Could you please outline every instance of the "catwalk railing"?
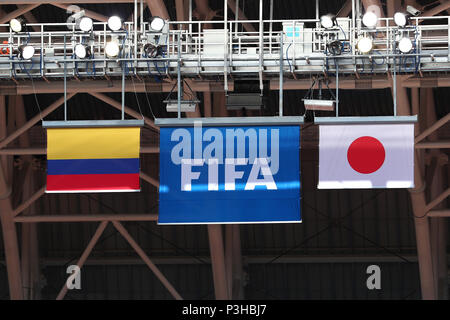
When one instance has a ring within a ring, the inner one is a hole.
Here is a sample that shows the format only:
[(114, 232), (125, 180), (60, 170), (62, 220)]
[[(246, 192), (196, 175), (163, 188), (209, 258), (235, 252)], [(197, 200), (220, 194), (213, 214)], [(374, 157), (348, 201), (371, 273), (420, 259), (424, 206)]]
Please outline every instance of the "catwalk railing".
[[(148, 23), (140, 24), (135, 31), (133, 22), (126, 22), (121, 30), (116, 32), (109, 30), (105, 22), (94, 23), (93, 31), (85, 32), (77, 30), (75, 24), (60, 23), (28, 24), (29, 31), (15, 33), (11, 31), (0, 33), (0, 79), (27, 78), (78, 77), (112, 77), (126, 75), (161, 77), (176, 77), (179, 64), (182, 77), (194, 77), (217, 78), (231, 75), (235, 78), (252, 76), (279, 77), (281, 58), (283, 62), (283, 72), (292, 78), (330, 72), (335, 74), (337, 65), (339, 73), (382, 74), (394, 69), (398, 73), (441, 72), (450, 71), (450, 17), (417, 17), (410, 19), (410, 24), (402, 28), (396, 26), (391, 18), (380, 19), (378, 27), (371, 29), (363, 27), (358, 19), (353, 27), (351, 18), (338, 18), (336, 26), (330, 29), (323, 29), (317, 20), (272, 20), (222, 21), (168, 22), (164, 32), (151, 32)], [(369, 53), (363, 54), (357, 49), (357, 41), (364, 36), (372, 38), (374, 47)], [(22, 45), (31, 45), (36, 49), (32, 59), (23, 59), (17, 54)], [(116, 57), (107, 57), (105, 47), (108, 41), (115, 41), (121, 49)], [(92, 56), (81, 59), (76, 57), (74, 48), (78, 44), (87, 45)], [(412, 45), (411, 52), (403, 53), (398, 49), (398, 41), (403, 37), (410, 38)], [(250, 24), (263, 26), (253, 32), (245, 31), (244, 26)], [(31, 26), (39, 27), (40, 32), (32, 31)]]

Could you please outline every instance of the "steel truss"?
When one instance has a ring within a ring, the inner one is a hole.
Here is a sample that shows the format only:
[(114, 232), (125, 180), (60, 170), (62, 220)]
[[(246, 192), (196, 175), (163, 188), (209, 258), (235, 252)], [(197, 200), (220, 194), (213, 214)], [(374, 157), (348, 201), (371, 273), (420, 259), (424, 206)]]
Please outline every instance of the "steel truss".
[[(99, 227), (77, 263), (82, 266), (108, 222), (112, 223), (160, 279), (175, 298), (180, 298), (176, 291), (155, 268), (154, 264), (121, 225), (119, 221), (156, 221), (156, 213), (138, 214), (98, 215), (33, 214), (33, 203), (44, 195), (44, 186), (36, 191), (30, 189), (32, 177), (28, 169), (25, 177), (22, 203), (15, 208), (12, 204), (12, 155), (20, 155), (26, 164), (31, 162), (31, 155), (45, 154), (45, 149), (31, 146), (27, 138), (27, 130), (41, 121), (39, 116), (26, 120), (21, 94), (65, 92), (60, 79), (65, 75), (72, 78), (67, 87), (69, 100), (76, 92), (86, 92), (118, 109), (122, 108), (120, 103), (101, 93), (122, 91), (121, 82), (110, 77), (120, 77), (127, 68), (127, 75), (141, 78), (158, 76), (170, 78), (167, 83), (157, 84), (147, 79), (142, 83), (136, 82), (137, 92), (169, 92), (175, 82), (169, 80), (177, 74), (178, 50), (181, 56), (181, 73), (183, 77), (204, 78), (190, 86), (196, 91), (204, 92), (205, 116), (210, 118), (216, 110), (220, 116), (228, 116), (223, 97), (224, 86), (233, 91), (233, 81), (227, 78), (251, 77), (272, 78), (269, 85), (272, 90), (278, 90), (279, 62), (281, 56), (285, 78), (284, 90), (308, 89), (311, 81), (302, 79), (305, 74), (334, 74), (337, 68), (344, 76), (339, 83), (340, 89), (377, 88), (392, 88), (392, 79), (384, 74), (395, 71), (392, 62), (396, 61), (396, 72), (401, 74), (397, 83), (399, 115), (419, 114), (419, 121), (416, 127), (415, 189), (411, 193), (414, 215), (422, 291), (423, 299), (447, 298), (445, 293), (447, 266), (439, 258), (445, 256), (446, 235), (436, 231), (445, 229), (444, 218), (450, 217), (450, 209), (441, 206), (450, 193), (442, 188), (442, 170), (449, 157), (438, 149), (450, 147), (449, 141), (440, 141), (436, 131), (450, 121), (449, 114), (437, 121), (433, 113), (424, 118), (425, 113), (434, 111), (432, 87), (450, 85), (450, 79), (439, 74), (450, 69), (450, 46), (449, 17), (421, 17), (413, 19), (413, 26), (400, 31), (389, 19), (381, 18), (381, 26), (373, 30), (360, 29), (360, 20), (338, 19), (343, 29), (327, 30), (313, 27), (307, 31), (304, 26), (315, 25), (318, 20), (277, 20), (255, 21), (213, 21), (187, 22), (185, 14), (178, 22), (169, 22), (165, 56), (153, 58), (143, 57), (143, 44), (149, 41), (148, 24), (139, 25), (137, 34), (133, 33), (135, 24), (125, 23), (127, 32), (111, 33), (103, 22), (95, 23), (93, 48), (94, 58), (85, 60), (73, 59), (73, 46), (89, 35), (74, 30), (74, 25), (30, 23), (31, 33), (15, 34), (7, 31), (0, 33), (0, 48), (10, 53), (0, 56), (0, 78), (5, 80), (0, 86), (0, 210), (11, 299), (31, 299), (40, 297), (23, 289), (34, 286), (39, 273), (32, 266), (38, 266), (36, 223), (51, 222), (99, 222)], [(216, 298), (243, 298), (242, 259), (240, 249), (239, 226), (209, 226), (209, 232)], [(104, 43), (114, 35), (123, 40), (128, 33), (123, 45), (128, 56), (111, 59), (105, 58)], [(339, 55), (325, 55), (326, 42), (332, 35), (340, 37), (345, 33), (351, 49)], [(416, 52), (402, 55), (392, 49), (394, 36), (399, 31), (415, 40)], [(358, 55), (355, 44), (360, 34), (372, 34), (375, 38), (376, 50), (370, 55)], [(1, 4), (25, 4), (7, 17), (24, 14), (39, 4), (51, 2), (38, 0), (3, 0)], [(30, 60), (18, 61), (14, 52), (26, 41), (36, 47), (38, 53)], [(167, 11), (162, 1), (146, 0), (152, 13), (167, 18)], [(212, 25), (218, 23), (223, 30), (223, 41), (204, 40)], [(50, 3), (56, 5), (78, 3), (97, 3), (101, 0), (57, 0)], [(295, 38), (298, 25), (300, 34), (310, 36), (309, 51), (305, 53), (305, 42)], [(160, 186), (158, 180), (141, 171), (141, 178), (156, 187)], [(64, 102), (61, 98), (43, 111), (43, 117), (56, 109)], [(280, 28), (270, 28), (285, 23), (292, 27), (292, 39)], [(430, 16), (448, 8), (447, 2), (425, 13)], [(154, 146), (143, 146), (141, 153), (159, 153), (159, 148)], [(210, 76), (223, 77), (219, 86), (213, 85), (206, 79)], [(16, 228), (18, 223), (23, 228), (20, 253)], [(126, 113), (135, 118), (142, 117), (130, 108), (125, 108)], [(145, 124), (154, 130), (158, 129), (151, 119), (145, 119)], [(197, 2), (206, 4), (201, 14), (208, 16), (209, 8), (205, 0)], [(19, 147), (7, 148), (14, 139), (20, 139)], [(382, 5), (376, 0), (365, 0), (364, 5)], [(434, 168), (431, 174), (423, 175), (425, 165)], [(132, 0), (108, 0), (108, 3), (134, 2)], [(125, 91), (133, 91), (131, 83), (126, 82)], [(6, 107), (4, 95), (10, 95), (10, 104)], [(406, 88), (411, 88), (411, 104), (409, 103)], [(347, 13), (351, 11), (351, 1), (346, 2)], [(392, 8), (396, 1), (388, 1), (388, 11)], [(432, 24), (422, 25), (418, 22), (429, 20)], [(29, 78), (47, 80), (32, 83)], [(433, 73), (432, 77), (422, 77), (425, 72)], [(105, 21), (104, 17), (97, 15), (95, 19)], [(64, 298), (64, 287), (58, 297)], [(420, 124), (428, 128), (420, 132)], [(335, 86), (332, 76), (330, 87)], [(209, 55), (207, 50), (218, 53)], [(96, 68), (94, 73), (92, 67), (94, 61)]]
[[(137, 25), (133, 22), (125, 22), (123, 30), (115, 32), (108, 29), (106, 22), (95, 22), (92, 33), (77, 30), (74, 23), (29, 24), (35, 31), (15, 33), (11, 31), (0, 34), (0, 79), (39, 78), (60, 78), (66, 76), (75, 78), (92, 77), (96, 78), (127, 76), (175, 77), (177, 73), (179, 57), (181, 61), (180, 73), (184, 77), (247, 77), (251, 76), (278, 77), (280, 72), (280, 59), (283, 59), (283, 70), (287, 77), (300, 77), (304, 75), (330, 73), (353, 74), (383, 74), (395, 71), (399, 73), (441, 72), (450, 70), (450, 36), (449, 17), (416, 17), (411, 19), (411, 24), (402, 28), (396, 27), (391, 18), (382, 18), (378, 27), (371, 29), (362, 27), (358, 18), (354, 27), (351, 18), (338, 18), (336, 27), (329, 29), (318, 27), (316, 19), (300, 20), (195, 21), (169, 21), (166, 32), (154, 33), (146, 22)], [(374, 49), (369, 54), (360, 54), (357, 49), (358, 39), (363, 36), (373, 37)], [(36, 52), (32, 59), (25, 60), (17, 57), (18, 48), (23, 44), (35, 46)], [(121, 52), (117, 57), (109, 58), (105, 52), (106, 43), (114, 39), (120, 44)], [(93, 56), (79, 60), (74, 53), (75, 45), (82, 43), (90, 47)], [(413, 42), (413, 51), (401, 54), (396, 45), (400, 37), (407, 37)], [(259, 30), (247, 31), (243, 26), (259, 23)], [(330, 51), (330, 44), (337, 40), (342, 47)], [(145, 51), (146, 45), (157, 47), (158, 53)]]

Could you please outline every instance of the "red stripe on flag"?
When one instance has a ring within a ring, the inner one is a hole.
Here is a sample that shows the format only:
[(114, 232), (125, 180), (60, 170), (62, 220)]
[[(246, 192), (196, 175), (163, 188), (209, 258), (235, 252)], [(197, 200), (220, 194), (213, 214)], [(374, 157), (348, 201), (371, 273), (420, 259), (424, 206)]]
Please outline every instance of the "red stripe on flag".
[(139, 173), (134, 174), (102, 174), (70, 175), (47, 175), (47, 191), (64, 191), (101, 190), (105, 191), (109, 190), (113, 191), (122, 190), (140, 190), (139, 177)]

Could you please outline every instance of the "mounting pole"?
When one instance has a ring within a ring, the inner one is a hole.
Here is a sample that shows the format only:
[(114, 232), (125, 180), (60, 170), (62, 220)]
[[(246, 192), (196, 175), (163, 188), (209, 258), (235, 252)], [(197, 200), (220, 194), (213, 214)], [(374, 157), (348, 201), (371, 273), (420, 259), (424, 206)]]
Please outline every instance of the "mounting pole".
[(66, 35), (64, 35), (64, 121), (67, 121), (67, 71), (66, 54)]
[[(134, 40), (134, 58), (137, 59), (137, 53), (138, 35), (138, 29), (137, 31), (138, 20), (137, 15), (138, 17), (138, 4), (137, 0), (134, 0), (134, 35), (135, 33)], [(137, 73), (137, 61), (135, 61), (134, 64), (135, 64), (134, 69), (136, 75)]]
[(396, 55), (395, 57), (396, 51), (396, 42), (394, 41), (394, 48), (393, 67), (393, 110), (394, 116), (397, 116), (397, 98), (396, 73)]
[[(121, 119), (124, 120), (124, 115), (125, 97), (125, 68), (123, 64), (122, 67), (122, 94), (121, 111)], [(126, 63), (125, 60), (124, 62)]]
[(283, 116), (283, 71), (284, 73), (283, 66), (284, 62), (283, 41), (284, 34), (281, 31), (280, 38), (280, 66), (279, 85), (279, 116)]
[[(319, 20), (319, 0), (314, 1), (316, 2), (316, 6), (315, 10), (316, 20)], [(320, 22), (318, 22), (320, 21), (316, 22), (316, 28), (319, 28), (320, 26)]]
[(263, 91), (263, 82), (262, 78), (263, 64), (263, 54), (264, 50), (263, 45), (263, 33), (264, 29), (263, 20), (263, 0), (260, 0), (259, 3), (259, 78), (261, 95), (262, 97)]
[(340, 116), (339, 115), (339, 72), (337, 60), (335, 60), (336, 72), (336, 106), (336, 117)]
[(229, 40), (228, 39), (228, 34), (227, 30), (228, 20), (228, 7), (227, 0), (224, 0), (224, 87), (225, 95), (227, 95), (228, 89), (228, 70), (227, 66), (228, 60), (228, 45), (227, 40), (232, 41), (232, 37), (230, 35)]
[(178, 36), (178, 48), (177, 67), (177, 90), (178, 88), (177, 97), (177, 105), (178, 111), (177, 109), (178, 114), (178, 118), (181, 118), (181, 69), (181, 34), (179, 31)]

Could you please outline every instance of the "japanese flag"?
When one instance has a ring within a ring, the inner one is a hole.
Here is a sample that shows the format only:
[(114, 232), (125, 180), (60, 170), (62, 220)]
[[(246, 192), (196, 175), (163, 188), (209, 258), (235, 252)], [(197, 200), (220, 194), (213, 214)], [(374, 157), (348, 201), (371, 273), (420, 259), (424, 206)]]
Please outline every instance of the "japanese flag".
[(359, 189), (382, 188), (414, 188), (414, 124), (366, 124), (364, 125), (322, 125), (318, 128), (320, 132), (319, 143), (319, 189)]

